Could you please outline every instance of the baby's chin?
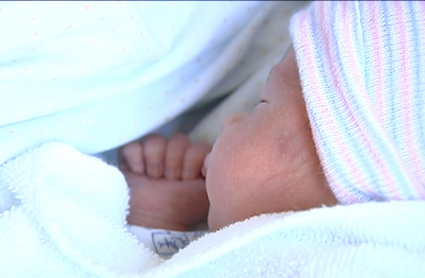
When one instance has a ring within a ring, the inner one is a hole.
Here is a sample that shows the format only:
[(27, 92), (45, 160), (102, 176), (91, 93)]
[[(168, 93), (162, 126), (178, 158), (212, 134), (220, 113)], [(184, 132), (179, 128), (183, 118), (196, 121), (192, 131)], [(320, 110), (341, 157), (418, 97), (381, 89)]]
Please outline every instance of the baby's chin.
[(242, 220), (246, 218), (244, 217), (239, 218), (241, 219), (232, 219), (229, 214), (230, 213), (220, 213), (213, 208), (215, 207), (210, 205), (210, 207), (208, 215), (208, 226), (209, 230), (214, 231), (220, 230), (221, 229), (232, 224)]
[(210, 207), (209, 209), (207, 221), (209, 230), (214, 231), (216, 231), (218, 229), (216, 223), (215, 219), (214, 218), (214, 214), (212, 212), (211, 205), (210, 203)]

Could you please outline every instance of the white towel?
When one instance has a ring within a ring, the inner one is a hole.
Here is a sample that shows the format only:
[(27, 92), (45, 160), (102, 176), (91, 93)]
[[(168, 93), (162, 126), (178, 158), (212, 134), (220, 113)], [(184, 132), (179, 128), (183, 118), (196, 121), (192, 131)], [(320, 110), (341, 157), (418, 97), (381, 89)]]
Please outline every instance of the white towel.
[(84, 155), (69, 146), (58, 143), (48, 143), (38, 148), (26, 152), (2, 167), (0, 173), (0, 191), (5, 201), (1, 204), (0, 229), (0, 277), (75, 277), (98, 277), (140, 273), (158, 264), (161, 260), (138, 242), (125, 228), (125, 218), (128, 205), (128, 191), (124, 178), (116, 168), (107, 165), (97, 158)]
[(125, 217), (127, 212), (128, 192), (124, 179), (117, 169), (107, 165), (99, 159), (85, 155), (66, 145), (58, 143), (48, 143), (38, 148), (27, 151), (0, 167), (0, 277), (7, 277), (423, 277), (425, 272), (425, 202), (418, 201), (374, 203), (315, 209), (303, 212), (260, 215), (209, 234), (192, 243), (168, 260), (163, 260), (139, 242), (126, 229)]

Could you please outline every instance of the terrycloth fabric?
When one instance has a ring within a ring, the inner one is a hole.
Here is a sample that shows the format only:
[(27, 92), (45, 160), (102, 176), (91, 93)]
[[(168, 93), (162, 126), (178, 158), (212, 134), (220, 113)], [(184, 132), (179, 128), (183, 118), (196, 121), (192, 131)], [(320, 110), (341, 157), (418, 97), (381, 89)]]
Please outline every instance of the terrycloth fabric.
[(422, 277), (425, 272), (425, 202), (415, 201), (404, 202), (370, 203), (330, 208), (320, 208), (305, 212), (264, 215), (246, 220), (205, 236), (192, 243), (169, 260), (165, 261), (138, 242), (126, 229), (124, 219), (127, 211), (128, 193), (123, 177), (115, 168), (107, 165), (97, 158), (87, 156), (66, 145), (58, 143), (50, 143), (26, 152), (0, 167), (0, 277), (7, 277), (225, 277)]
[(425, 1), (365, 1), (361, 2), (349, 1), (317, 1), (307, 9), (296, 14), (291, 20), (291, 33), (299, 67), (304, 95), (318, 153), (330, 186), (340, 202), (344, 204), (385, 200), (408, 200), (425, 199), (425, 47)]
[(0, 277), (75, 277), (101, 277), (113, 273), (119, 275), (139, 273), (158, 264), (161, 260), (141, 245), (125, 229), (125, 218), (128, 205), (128, 191), (124, 178), (116, 168), (107, 165), (96, 158), (84, 155), (67, 145), (56, 143), (49, 143), (21, 155), (0, 168), (0, 193), (2, 197), (0, 205)]

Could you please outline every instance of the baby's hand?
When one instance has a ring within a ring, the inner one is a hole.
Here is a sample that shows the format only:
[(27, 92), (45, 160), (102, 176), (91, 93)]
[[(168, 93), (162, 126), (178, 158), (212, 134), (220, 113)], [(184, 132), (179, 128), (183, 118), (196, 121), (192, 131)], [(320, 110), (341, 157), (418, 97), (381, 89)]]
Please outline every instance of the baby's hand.
[(205, 188), (205, 182), (201, 175), (204, 159), (212, 147), (204, 143), (191, 143), (184, 134), (175, 134), (168, 140), (158, 135), (151, 135), (142, 142), (133, 142), (121, 148), (120, 153), (120, 168), (123, 172), (130, 189), (130, 212), (127, 219), (130, 224), (148, 227), (175, 230), (185, 230), (207, 217), (209, 204)]

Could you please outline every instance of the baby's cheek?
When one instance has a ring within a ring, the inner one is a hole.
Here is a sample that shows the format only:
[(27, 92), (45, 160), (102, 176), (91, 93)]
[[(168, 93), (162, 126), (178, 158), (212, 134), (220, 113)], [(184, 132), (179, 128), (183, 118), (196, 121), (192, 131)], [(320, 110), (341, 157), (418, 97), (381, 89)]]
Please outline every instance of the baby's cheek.
[(239, 197), (238, 193), (241, 189), (243, 183), (240, 179), (241, 165), (237, 163), (239, 155), (227, 144), (224, 146), (218, 142), (217, 142), (209, 158), (208, 169), (206, 179), (206, 185), (208, 197), (210, 201), (209, 224), (211, 229), (217, 229), (233, 222), (233, 214), (239, 205), (238, 202)]
[[(243, 219), (245, 218), (246, 203), (247, 197), (252, 194), (253, 185), (259, 182), (252, 179), (254, 170), (251, 164), (244, 162), (237, 153), (228, 152), (216, 157), (211, 157), (210, 169), (208, 171), (206, 183), (208, 196), (210, 200), (210, 206), (209, 223), (215, 227), (221, 227)], [(252, 163), (253, 159), (248, 161)]]

